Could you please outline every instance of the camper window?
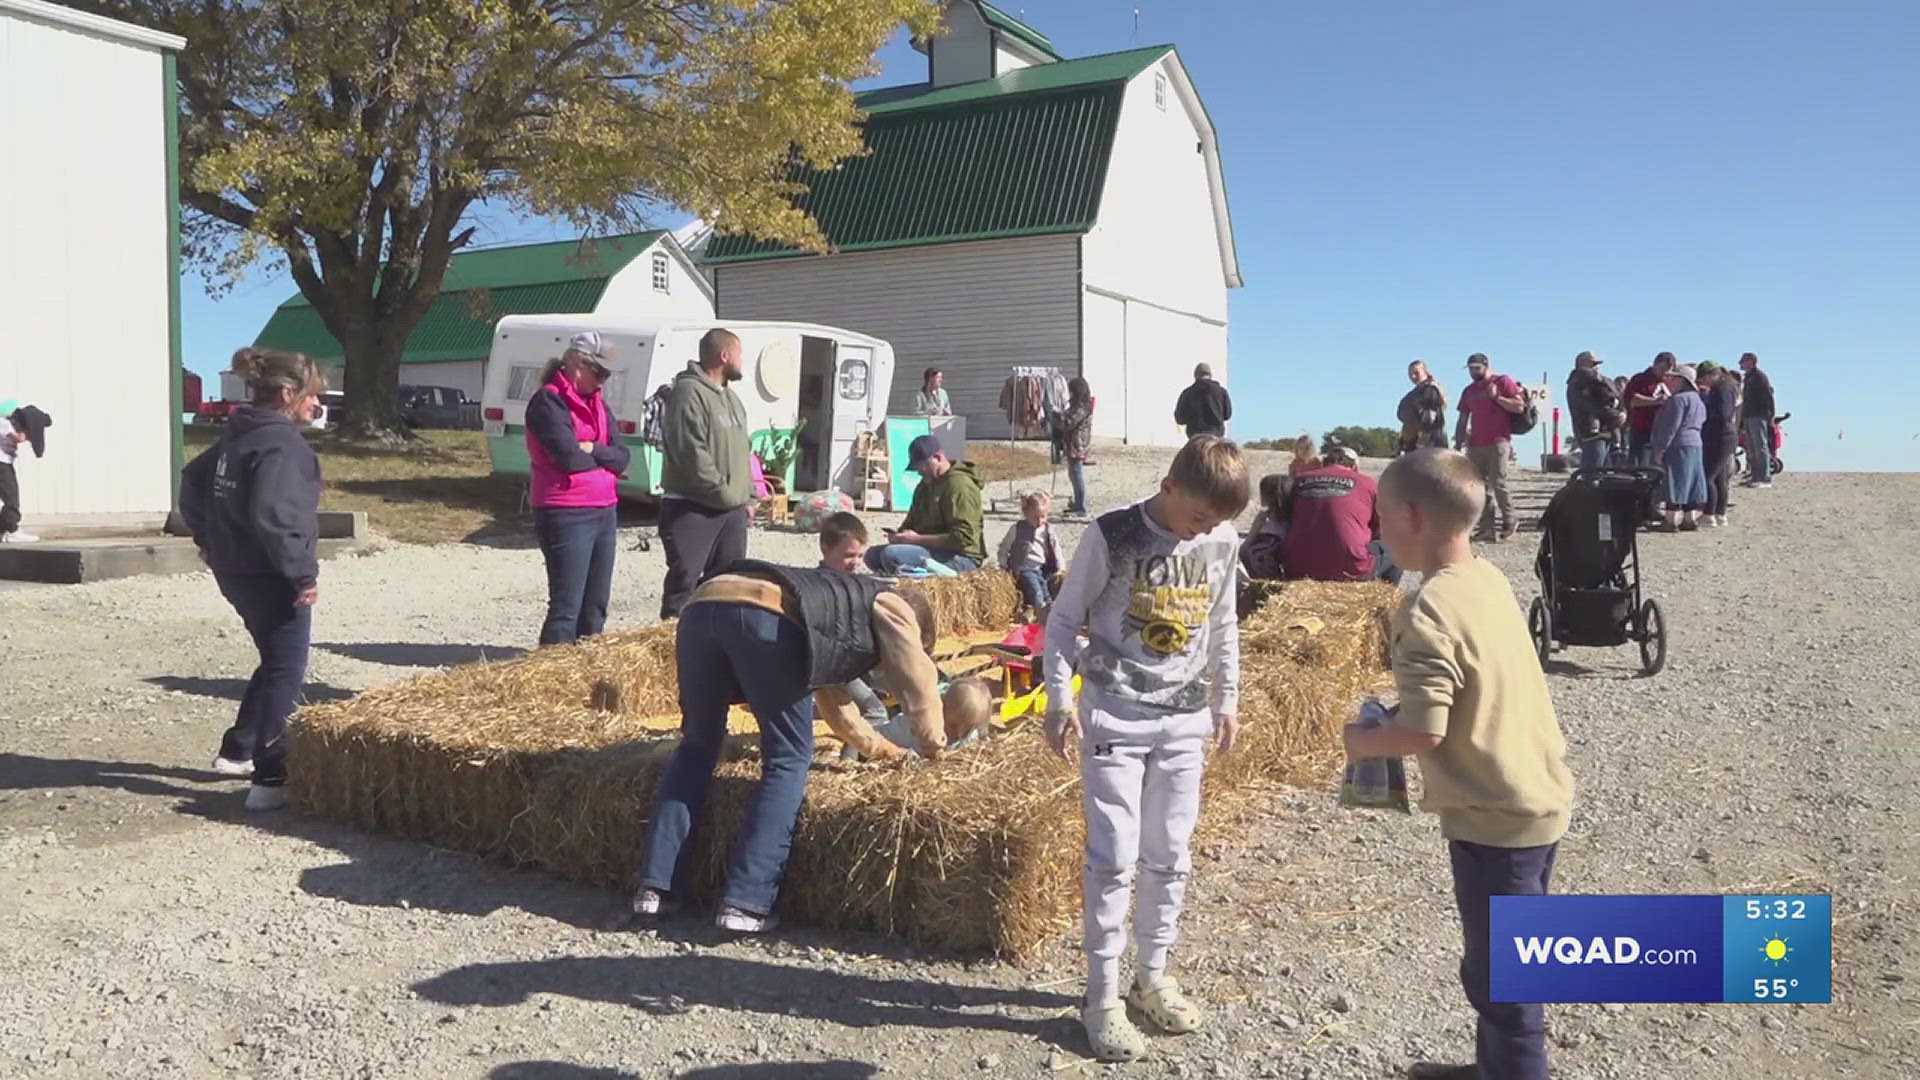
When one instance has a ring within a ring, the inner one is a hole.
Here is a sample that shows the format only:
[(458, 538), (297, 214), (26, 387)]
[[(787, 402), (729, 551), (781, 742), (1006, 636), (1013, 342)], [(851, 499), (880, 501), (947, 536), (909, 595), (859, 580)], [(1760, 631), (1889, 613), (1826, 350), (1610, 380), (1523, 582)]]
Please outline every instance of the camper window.
[(865, 398), (868, 392), (869, 375), (867, 362), (862, 360), (848, 360), (841, 366), (839, 381), (839, 393), (842, 398), (848, 400), (857, 400)]
[(542, 366), (513, 365), (510, 370), (508, 386), (506, 395), (509, 400), (518, 401), (528, 401), (539, 388)]

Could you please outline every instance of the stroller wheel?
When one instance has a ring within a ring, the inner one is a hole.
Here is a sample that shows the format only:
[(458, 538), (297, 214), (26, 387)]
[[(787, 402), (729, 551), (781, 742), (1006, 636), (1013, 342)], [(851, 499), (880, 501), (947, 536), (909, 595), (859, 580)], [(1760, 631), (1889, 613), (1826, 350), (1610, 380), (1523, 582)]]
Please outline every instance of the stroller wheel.
[(1784, 463), (1782, 459), (1777, 456), (1771, 459), (1771, 475), (1777, 475), (1785, 471)]
[(1642, 660), (1645, 675), (1650, 677), (1659, 674), (1665, 666), (1668, 646), (1667, 633), (1662, 612), (1656, 601), (1646, 600), (1636, 618), (1635, 634)]
[(1536, 597), (1529, 610), (1528, 621), (1530, 635), (1534, 642), (1538, 657), (1543, 666), (1547, 663), (1553, 646), (1552, 614), (1542, 597)]

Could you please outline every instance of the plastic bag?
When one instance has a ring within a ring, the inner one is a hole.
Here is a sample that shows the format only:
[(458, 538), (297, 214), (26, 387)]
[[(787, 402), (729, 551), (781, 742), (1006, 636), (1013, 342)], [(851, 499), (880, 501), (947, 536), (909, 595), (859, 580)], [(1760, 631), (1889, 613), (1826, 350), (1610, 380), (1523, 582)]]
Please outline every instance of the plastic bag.
[[(1364, 808), (1394, 809), (1411, 813), (1404, 758), (1396, 756), (1384, 758), (1369, 758), (1349, 763), (1345, 771), (1339, 799), (1341, 805)], [(1397, 715), (1398, 706), (1386, 707), (1376, 698), (1368, 698), (1362, 705), (1355, 723), (1363, 728), (1375, 728), (1390, 722)]]

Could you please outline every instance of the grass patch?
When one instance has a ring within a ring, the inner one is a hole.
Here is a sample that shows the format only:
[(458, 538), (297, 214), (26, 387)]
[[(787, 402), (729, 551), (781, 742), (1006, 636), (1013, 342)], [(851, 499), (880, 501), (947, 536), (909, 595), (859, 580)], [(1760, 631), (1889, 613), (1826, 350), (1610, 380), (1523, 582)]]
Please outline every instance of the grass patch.
[[(493, 534), (521, 531), (520, 512), (522, 485), (512, 479), (493, 476), (484, 436), (478, 431), (418, 431), (419, 438), (403, 447), (348, 441), (317, 432), (307, 436), (319, 457), (324, 482), (320, 506), (325, 510), (366, 512), (373, 527), (390, 538), (411, 543), (459, 542)], [(190, 456), (219, 439), (220, 427), (188, 426), (185, 437)]]

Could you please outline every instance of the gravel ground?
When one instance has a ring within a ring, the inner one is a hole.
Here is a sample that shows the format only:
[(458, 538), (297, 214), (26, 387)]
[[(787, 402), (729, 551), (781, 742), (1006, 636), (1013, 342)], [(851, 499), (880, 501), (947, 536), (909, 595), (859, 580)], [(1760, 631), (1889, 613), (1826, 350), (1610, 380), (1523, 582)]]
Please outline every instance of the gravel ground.
[[(201, 772), (251, 665), (243, 633), (205, 576), (0, 591), (0, 926), (11, 960), (0, 982), (0, 1076), (172, 1077), (825, 1078), (1095, 1074), (1071, 1018), (1079, 964), (1064, 940), (1029, 968), (922, 956), (879, 940), (798, 931), (768, 942), (722, 943), (690, 925), (643, 933), (606, 931), (625, 898), (291, 815), (244, 815), (238, 787)], [(1906, 694), (1920, 660), (1920, 633), (1899, 612), (1920, 603), (1920, 574), (1907, 552), (1920, 507), (1920, 476), (1787, 475), (1772, 492), (1743, 492), (1729, 530), (1647, 539), (1647, 587), (1670, 611), (1673, 663), (1659, 679), (1636, 679), (1632, 649), (1570, 651), (1551, 679), (1580, 795), (1555, 887), (1576, 892), (1830, 891), (1835, 897), (1835, 1003), (1825, 1006), (1564, 1006), (1549, 1011), (1559, 1077), (1920, 1076), (1913, 974), (1903, 949), (1915, 941), (1915, 752)], [(1204, 1034), (1154, 1042), (1154, 1057), (1123, 1072), (1145, 1076), (1389, 1077), (1419, 1059), (1462, 1060), (1471, 1053), (1471, 1015), (1453, 980), (1458, 940), (1443, 847), (1433, 819), (1338, 810), (1328, 789), (1281, 792), (1240, 844), (1200, 852), (1177, 970), (1217, 1011)], [(539, 558), (529, 547), (392, 547), (325, 566), (310, 695), (339, 694), (531, 644), (544, 596)], [(1150, 491), (1166, 455), (1103, 447), (1091, 476), (1097, 505)], [(623, 553), (614, 621), (646, 622), (657, 605), (661, 555)], [(1529, 599), (1532, 538), (1490, 549)], [(754, 551), (778, 559), (810, 558), (812, 538), (757, 532)], [(1545, 479), (1528, 478), (1524, 504), (1544, 505)]]

